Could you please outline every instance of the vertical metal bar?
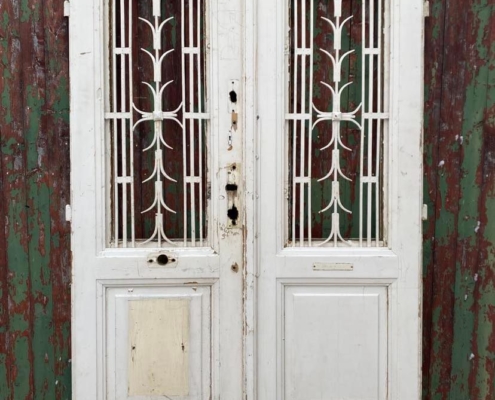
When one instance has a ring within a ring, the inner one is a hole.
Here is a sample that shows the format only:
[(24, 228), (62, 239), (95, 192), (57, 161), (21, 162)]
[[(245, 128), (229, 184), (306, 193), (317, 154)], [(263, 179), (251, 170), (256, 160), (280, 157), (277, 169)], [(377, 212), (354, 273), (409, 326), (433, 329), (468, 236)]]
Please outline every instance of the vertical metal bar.
[(134, 172), (134, 136), (132, 131), (133, 121), (133, 90), (132, 47), (132, 14), (133, 0), (129, 0), (129, 8), (128, 15), (129, 13), (128, 26), (128, 42), (129, 52), (128, 56), (129, 68), (129, 77), (128, 81), (129, 89), (129, 104), (128, 104), (130, 115), (129, 119), (130, 145), (130, 169), (129, 173), (131, 180), (130, 184), (131, 200), (131, 246), (135, 248), (135, 195)]
[[(118, 152), (118, 133), (117, 118), (113, 118), (113, 136), (114, 158), (114, 171), (113, 175), (114, 197), (114, 246), (118, 248), (118, 243), (119, 239), (118, 234), (119, 223), (118, 200), (118, 160), (117, 156)], [(112, 110), (115, 114), (117, 111), (117, 72), (116, 37), (116, 0), (112, 0), (112, 5), (112, 98)]]
[[(301, 21), (302, 21), (301, 28), (301, 50), (303, 50), (301, 57), (301, 114), (304, 116), (306, 109), (306, 56), (305, 52), (306, 48), (306, 0), (302, 0)], [(304, 209), (304, 197), (306, 186), (306, 184), (303, 179), (300, 184), (300, 202), (299, 206), (300, 216), (300, 247), (304, 246), (304, 230), (305, 226)], [(301, 136), (300, 159), (300, 177), (301, 179), (305, 177), (305, 160), (306, 134), (305, 125), (306, 125), (304, 117), (301, 119)]]
[(377, 111), (379, 114), (377, 120), (377, 137), (376, 141), (377, 145), (376, 158), (376, 179), (375, 214), (375, 226), (376, 246), (379, 247), (380, 237), (380, 192), (381, 188), (380, 183), (381, 161), (380, 163), (381, 149), (381, 133), (382, 123), (380, 114), (383, 114), (382, 103), (382, 96), (383, 92), (382, 85), (382, 42), (381, 37), (382, 33), (382, 0), (378, 0), (378, 36), (377, 40), (378, 46), (377, 66), (378, 70), (377, 105)]
[(364, 116), (366, 109), (366, 67), (366, 1), (362, 0), (362, 19), (361, 23), (362, 27), (362, 58), (361, 62), (362, 66), (362, 80), (361, 84), (362, 88), (361, 99), (362, 99), (361, 126), (360, 149), (360, 171), (359, 194), (359, 245), (363, 247), (363, 226), (364, 210), (363, 197), (364, 185), (363, 181), (364, 177), (364, 136), (366, 129), (366, 120)]
[[(382, 3), (384, 10), (384, 19), (383, 26), (387, 27), (384, 31), (383, 50), (382, 54), (383, 60), (383, 71), (384, 75), (383, 84), (383, 108), (385, 112), (389, 113), (389, 86), (390, 72), (389, 68), (390, 56), (390, 29), (388, 28), (390, 25), (390, 5), (388, 1)], [(384, 241), (388, 241), (388, 234), (389, 212), (388, 210), (389, 200), (388, 163), (389, 152), (388, 148), (389, 138), (389, 120), (385, 118), (383, 127), (384, 131), (384, 140), (383, 163), (384, 169), (383, 178), (383, 187), (387, 194), (383, 196), (383, 211), (382, 215), (383, 227), (382, 236)]]
[[(121, 51), (120, 55), (121, 79), (121, 111), (123, 114), (126, 110), (126, 53), (122, 50), (126, 47), (125, 24), (125, 7), (124, 0), (120, 0), (120, 45)], [(121, 160), (122, 176), (127, 178), (127, 132), (126, 119), (121, 117), (121, 146), (122, 158)], [(127, 184), (125, 180), (121, 183), (122, 187), (122, 246), (127, 248)]]
[(186, 74), (185, 69), (185, 45), (186, 47), (185, 38), (185, 0), (181, 0), (181, 37), (182, 71), (182, 128), (183, 137), (182, 141), (183, 151), (183, 218), (184, 240), (184, 247), (187, 246), (188, 219), (187, 218), (187, 162), (186, 139), (186, 130), (187, 130), (185, 114), (187, 110), (186, 101), (186, 85), (185, 78)]
[[(374, 76), (374, 57), (373, 53), (374, 45), (374, 0), (369, 0), (369, 42), (371, 53), (369, 57), (369, 91), (368, 95), (369, 107), (369, 113), (373, 114)], [(367, 244), (369, 248), (371, 245), (371, 241), (372, 231), (371, 227), (372, 217), (372, 184), (370, 180), (368, 180), (367, 193)], [(368, 178), (372, 178), (372, 161), (373, 139), (373, 120), (371, 117), (368, 121), (369, 132), (368, 130), (368, 147), (367, 174)]]
[(308, 200), (307, 204), (308, 222), (308, 245), (312, 246), (312, 198), (311, 194), (312, 190), (312, 185), (311, 181), (312, 177), (312, 124), (313, 126), (312, 115), (313, 87), (314, 61), (313, 55), (314, 45), (314, 0), (310, 0), (310, 67), (309, 90), (309, 101), (308, 108), (309, 106), (308, 114), (309, 112), (308, 131), (309, 129), (308, 138)]
[[(191, 242), (194, 247), (196, 240), (196, 223), (195, 200), (195, 184), (193, 179), (190, 183), (190, 188), (191, 220)], [(189, 55), (189, 102), (190, 112), (194, 113), (194, 54), (190, 52)], [(195, 178), (195, 161), (194, 152), (195, 148), (194, 143), (195, 142), (194, 133), (195, 125), (194, 118), (190, 118), (190, 176)], [(189, 44), (190, 48), (194, 48), (193, 8), (193, 1), (190, 0), (189, 5)]]
[[(339, 178), (338, 176), (340, 165), (339, 139), (340, 137), (341, 121), (337, 120), (332, 120), (332, 135), (334, 135), (334, 150), (332, 154), (332, 161), (334, 168), (334, 173), (333, 182), (338, 182)], [(341, 42), (341, 33), (338, 37), (339, 42), (337, 48), (334, 44), (335, 50), (335, 69), (339, 68), (338, 73), (339, 78), (337, 81), (334, 73), (334, 78), (336, 99), (338, 99), (339, 108), (336, 110), (334, 104), (334, 110), (339, 112), (341, 111), (340, 106), (340, 86), (341, 72), (340, 68), (341, 64), (340, 56)], [(339, 205), (336, 200), (334, 203), (334, 211), (332, 217), (332, 229), (334, 242), (334, 246), (337, 247), (338, 243), (340, 229), (339, 222), (340, 220), (338, 210), (339, 212)], [(336, 10), (335, 14), (336, 20), (335, 26), (340, 28), (340, 13)], [(333, 187), (332, 189), (332, 195), (333, 193)]]
[[(296, 156), (297, 134), (297, 120), (293, 119), (292, 121), (293, 127), (293, 139), (292, 172), (293, 181), (292, 200), (292, 240), (293, 246), (296, 246), (296, 190), (297, 186), (296, 179)], [(294, 82), (293, 105), (293, 113), (297, 114), (297, 95), (298, 73), (298, 57), (297, 53), (298, 43), (298, 0), (295, 0), (293, 23), (294, 27), (294, 65), (293, 78)]]
[[(335, 135), (334, 146), (334, 150), (332, 156), (332, 161), (334, 168), (334, 173), (333, 182), (338, 182), (338, 170), (337, 166), (340, 165), (338, 144), (339, 142), (337, 138), (340, 136), (341, 121), (332, 121), (332, 127), (333, 135)], [(332, 217), (332, 227), (334, 243), (334, 246), (337, 247), (338, 243), (340, 228), (338, 225), (340, 218), (333, 217), (339, 215), (338, 202), (334, 200), (334, 211)], [(338, 93), (339, 91), (339, 83), (335, 81), (335, 92)], [(337, 49), (337, 53), (336, 62), (339, 58)], [(332, 189), (332, 196), (333, 194), (333, 187)]]
[[(156, 216), (155, 229), (157, 229), (158, 241), (158, 247), (161, 247), (162, 241), (162, 233), (164, 230), (164, 215), (162, 211), (163, 189), (161, 178), (161, 173), (157, 169), (155, 185), (155, 195), (157, 198), (156, 209)], [(163, 131), (163, 124), (162, 120), (155, 120), (154, 123), (156, 141), (155, 164), (155, 168), (157, 168), (157, 163), (163, 163), (161, 144), (161, 140)], [(162, 112), (161, 98), (159, 95), (160, 92), (161, 74), (154, 76), (155, 82), (155, 88), (156, 96), (154, 100), (154, 108), (155, 112)], [(161, 3), (155, 0), (153, 3), (153, 11), (155, 26), (154, 32), (158, 35), (160, 22), (158, 21), (161, 14), (160, 4)], [(155, 44), (155, 54), (154, 69), (158, 68), (160, 53), (159, 54), (160, 49)], [(162, 42), (155, 38), (154, 43), (160, 43)]]
[[(203, 151), (202, 147), (203, 143), (202, 139), (203, 129), (201, 116), (198, 120), (198, 155), (199, 181), (198, 185), (199, 197), (199, 236), (200, 246), (203, 246), (203, 170), (202, 166), (203, 158)], [(203, 110), (202, 105), (202, 92), (201, 69), (201, 45), (200, 47), (201, 39), (201, 0), (197, 0), (197, 29), (196, 36), (198, 52), (197, 53), (197, 79), (198, 113), (201, 114)]]

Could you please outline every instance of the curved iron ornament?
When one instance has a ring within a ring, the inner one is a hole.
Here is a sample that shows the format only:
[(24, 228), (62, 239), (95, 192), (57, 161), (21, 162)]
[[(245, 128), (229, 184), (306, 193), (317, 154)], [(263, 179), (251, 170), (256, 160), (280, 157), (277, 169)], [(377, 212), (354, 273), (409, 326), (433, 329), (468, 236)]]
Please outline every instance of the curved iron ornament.
[(141, 82), (150, 89), (152, 95), (154, 107), (153, 111), (147, 112), (141, 110), (133, 103), (133, 109), (140, 115), (140, 119), (133, 125), (132, 129), (133, 133), (138, 124), (152, 120), (154, 127), (152, 143), (142, 151), (144, 152), (151, 151), (154, 146), (155, 158), (153, 173), (141, 183), (145, 183), (154, 179), (155, 193), (153, 203), (146, 209), (141, 212), (144, 213), (154, 210), (155, 214), (155, 225), (154, 230), (151, 236), (140, 245), (144, 245), (156, 239), (159, 247), (161, 247), (163, 241), (174, 246), (174, 242), (168, 238), (165, 232), (165, 211), (176, 215), (176, 211), (172, 209), (166, 204), (163, 191), (163, 183), (162, 178), (166, 181), (177, 183), (177, 180), (169, 176), (164, 169), (164, 164), (162, 146), (172, 150), (174, 149), (167, 143), (164, 136), (163, 124), (165, 120), (170, 120), (176, 122), (182, 128), (184, 127), (177, 117), (179, 112), (182, 108), (182, 102), (177, 109), (172, 111), (163, 111), (162, 99), (165, 90), (173, 81), (162, 82), (161, 66), (164, 59), (174, 50), (163, 51), (161, 41), (161, 34), (162, 30), (168, 22), (173, 20), (173, 16), (160, 23), (160, 11), (158, 7), (157, 15), (154, 15), (154, 25), (149, 21), (143, 18), (138, 19), (142, 21), (150, 28), (152, 34), (154, 55), (145, 49), (140, 49), (149, 56), (153, 64), (154, 76), (154, 86), (147, 82)]
[(351, 151), (353, 150), (344, 145), (341, 139), (341, 126), (342, 122), (350, 122), (356, 125), (362, 133), (362, 127), (355, 119), (356, 115), (362, 106), (361, 102), (353, 112), (342, 112), (341, 107), (341, 96), (344, 89), (354, 83), (348, 82), (340, 87), (341, 80), (342, 62), (355, 51), (353, 49), (341, 55), (341, 46), (342, 30), (346, 23), (352, 19), (352, 15), (341, 22), (341, 11), (336, 4), (341, 2), (336, 2), (335, 13), (335, 23), (328, 18), (322, 17), (331, 27), (333, 31), (334, 37), (333, 49), (334, 55), (323, 49), (319, 49), (331, 60), (333, 67), (333, 86), (325, 82), (319, 82), (324, 86), (330, 90), (332, 95), (332, 112), (324, 112), (317, 109), (313, 103), (312, 107), (317, 114), (317, 118), (312, 127), (312, 131), (318, 123), (325, 121), (331, 121), (332, 125), (331, 137), (327, 145), (321, 148), (322, 151), (327, 149), (333, 146), (332, 153), (332, 161), (330, 171), (323, 177), (317, 180), (320, 182), (331, 178), (332, 184), (331, 201), (326, 207), (319, 211), (321, 213), (332, 210), (331, 230), (328, 238), (318, 245), (323, 245), (333, 240), (335, 247), (339, 241), (349, 244), (342, 236), (340, 229), (340, 211), (350, 214), (353, 213), (343, 205), (340, 196), (340, 178), (344, 179), (348, 181), (353, 181), (342, 172), (340, 164), (341, 159), (340, 156), (341, 149), (345, 151)]
[[(291, 75), (289, 82), (292, 96), (286, 116), (292, 139), (291, 169), (292, 181), (291, 195), (288, 199), (292, 203), (288, 244), (293, 247), (316, 246), (383, 246), (381, 227), (383, 214), (381, 198), (384, 187), (380, 176), (385, 164), (382, 154), (383, 139), (389, 115), (386, 111), (389, 103), (385, 96), (384, 83), (387, 79), (383, 48), (388, 48), (388, 37), (383, 30), (383, 0), (362, 0), (361, 9), (361, 69), (362, 81), (360, 102), (354, 110), (342, 110), (342, 95), (354, 82), (342, 82), (343, 67), (356, 49), (344, 50), (343, 41), (354, 16), (343, 16), (343, 0), (333, 0), (333, 17), (322, 16), (321, 19), (331, 32), (333, 40), (332, 47), (315, 49), (315, 0), (294, 0), (290, 30), (294, 52), (290, 65)], [(342, 195), (342, 182), (354, 182), (342, 169), (343, 154), (347, 152), (359, 152), (359, 180), (356, 184), (359, 192), (359, 203), (357, 211), (352, 220), (359, 232), (358, 237), (346, 237), (341, 230), (342, 214), (351, 215), (353, 207), (346, 203)], [(312, 239), (312, 226), (314, 215), (312, 201), (312, 186), (316, 182), (331, 182), (328, 204), (322, 206), (318, 214), (330, 213), (330, 232), (322, 238)], [(318, 50), (332, 66), (331, 82), (318, 82), (328, 92), (332, 111), (321, 111), (313, 101), (314, 55)], [(326, 175), (318, 177), (311, 176), (314, 163), (312, 151), (312, 134), (320, 123), (331, 123), (330, 136), (320, 151), (325, 152), (331, 160)], [(343, 123), (353, 126), (359, 132), (360, 140), (359, 148), (350, 148), (343, 141), (341, 135)], [(318, 6), (318, 10), (325, 12), (327, 8)]]
[[(163, 79), (162, 67), (173, 53), (174, 49), (163, 49), (162, 34), (171, 24), (175, 17), (162, 18), (162, 0), (151, 0), (152, 16), (150, 20), (139, 17), (138, 21), (148, 27), (151, 34), (151, 49), (139, 49), (151, 60), (153, 76), (150, 81), (141, 83), (149, 89), (150, 99), (153, 105), (151, 110), (141, 110), (134, 101), (133, 94), (133, 50), (133, 0), (127, 0), (116, 6), (117, 0), (112, 0), (109, 35), (110, 39), (111, 93), (109, 97), (109, 111), (104, 115), (112, 127), (112, 174), (113, 186), (112, 205), (113, 247), (156, 246), (204, 246), (204, 202), (203, 139), (204, 123), (209, 120), (204, 93), (205, 77), (202, 71), (203, 53), (201, 48), (202, 28), (202, 0), (191, 3), (186, 9), (186, 0), (180, 0), (181, 18), (181, 82)], [(183, 204), (183, 235), (166, 236), (166, 215), (179, 213), (167, 204), (165, 195), (167, 183), (177, 183), (178, 179), (165, 170), (165, 149), (174, 150), (168, 142), (163, 128), (166, 121), (176, 123), (182, 132)], [(150, 205), (140, 213), (155, 212), (154, 229), (150, 237), (136, 238), (136, 221), (135, 184), (137, 180), (154, 186), (154, 195)], [(154, 154), (154, 165), (152, 173), (147, 177), (134, 176), (134, 137), (138, 128), (144, 123), (151, 123), (153, 127), (149, 145), (141, 151)], [(163, 100), (172, 84), (181, 84), (181, 102), (175, 110), (163, 110)]]

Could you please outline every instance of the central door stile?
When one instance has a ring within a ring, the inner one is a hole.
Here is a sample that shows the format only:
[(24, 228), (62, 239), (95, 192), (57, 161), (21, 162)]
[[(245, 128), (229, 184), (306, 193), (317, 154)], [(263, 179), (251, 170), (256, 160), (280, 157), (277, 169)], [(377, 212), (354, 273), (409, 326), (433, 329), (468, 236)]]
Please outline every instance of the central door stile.
[(245, 216), (244, 253), (245, 261), (243, 275), (244, 282), (243, 287), (243, 367), (244, 371), (243, 382), (243, 400), (253, 400), (257, 399), (257, 331), (257, 282), (259, 263), (259, 242), (261, 238), (259, 234), (260, 180), (261, 171), (260, 158), (260, 138), (262, 127), (262, 121), (259, 115), (257, 98), (258, 94), (258, 51), (259, 47), (258, 24), (258, 0), (244, 0), (242, 5), (243, 25), (243, 47), (244, 51), (242, 56), (243, 68), (242, 80), (244, 84), (243, 91), (243, 131), (245, 136), (244, 143), (244, 162), (243, 174), (245, 185)]

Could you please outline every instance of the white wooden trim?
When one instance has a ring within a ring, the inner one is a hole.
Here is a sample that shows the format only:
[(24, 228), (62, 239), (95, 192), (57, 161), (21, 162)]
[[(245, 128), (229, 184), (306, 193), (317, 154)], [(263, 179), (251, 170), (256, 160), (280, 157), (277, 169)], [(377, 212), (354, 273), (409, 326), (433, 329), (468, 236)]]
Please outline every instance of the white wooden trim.
[(259, 242), (257, 212), (259, 192), (258, 184), (259, 184), (258, 176), (260, 172), (259, 157), (259, 123), (257, 104), (257, 48), (259, 44), (257, 30), (257, 18), (258, 0), (243, 0), (243, 24), (244, 29), (243, 44), (243, 93), (244, 97), (243, 120), (244, 124), (243, 129), (245, 134), (244, 149), (245, 214), (244, 275), (244, 320), (243, 365), (244, 370), (243, 385), (243, 399), (248, 400), (256, 400), (257, 382), (256, 378), (257, 364), (257, 331), (256, 327), (257, 307), (257, 268), (259, 264)]
[(391, 4), (391, 86), (390, 91), (391, 95), (390, 154), (390, 194), (391, 222), (389, 226), (390, 232), (390, 247), (400, 258), (400, 275), (394, 292), (395, 298), (391, 300), (397, 311), (396, 346), (397, 367), (392, 376), (392, 398), (411, 399), (415, 400), (421, 398), (421, 361), (422, 349), (421, 345), (422, 285), (421, 277), (422, 253), (422, 235), (423, 157), (422, 153), (423, 111), (423, 71), (424, 49), (423, 34), (424, 30), (423, 5), (422, 0), (408, 1), (393, 0)]

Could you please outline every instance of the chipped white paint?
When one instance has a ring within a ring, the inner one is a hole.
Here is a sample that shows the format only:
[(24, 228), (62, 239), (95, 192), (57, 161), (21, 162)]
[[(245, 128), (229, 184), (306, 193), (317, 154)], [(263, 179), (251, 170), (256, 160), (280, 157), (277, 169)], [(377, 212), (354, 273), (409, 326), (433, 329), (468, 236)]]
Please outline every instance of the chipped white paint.
[(171, 299), (158, 299), (154, 300), (135, 300), (129, 302), (129, 343), (128, 392), (129, 396), (186, 396), (189, 392), (189, 310), (190, 304), (189, 300)]
[(481, 227), (481, 221), (478, 221), (476, 226), (474, 230), (475, 233), (478, 233)]

